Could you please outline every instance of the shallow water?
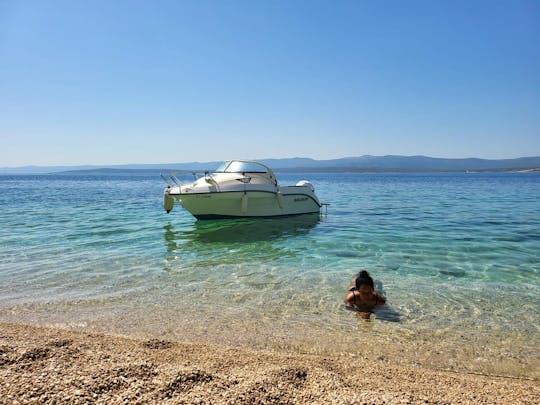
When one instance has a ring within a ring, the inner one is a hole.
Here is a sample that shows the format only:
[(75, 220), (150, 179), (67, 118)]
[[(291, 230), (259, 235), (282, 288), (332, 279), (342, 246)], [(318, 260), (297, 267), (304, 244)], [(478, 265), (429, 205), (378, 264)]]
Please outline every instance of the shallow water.
[[(197, 221), (177, 205), (169, 216), (162, 210), (162, 183), (158, 176), (0, 176), (0, 320), (32, 323), (137, 336), (221, 343), (251, 348), (355, 356), (448, 369), (539, 378), (540, 332), (540, 175), (533, 173), (460, 174), (283, 174), (278, 176), (285, 186), (307, 177), (314, 185), (321, 200), (331, 203), (326, 216), (310, 215), (280, 219)], [(349, 279), (360, 269), (368, 269), (389, 302), (371, 322), (358, 321), (354, 313), (344, 310), (342, 302)]]

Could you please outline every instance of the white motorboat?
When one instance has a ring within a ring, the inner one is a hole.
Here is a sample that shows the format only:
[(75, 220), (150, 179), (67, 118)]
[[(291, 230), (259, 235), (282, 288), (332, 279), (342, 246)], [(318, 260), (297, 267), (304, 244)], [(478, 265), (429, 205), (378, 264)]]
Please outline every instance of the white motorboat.
[(280, 186), (274, 172), (267, 166), (259, 162), (246, 160), (233, 160), (225, 162), (213, 172), (206, 172), (190, 184), (182, 184), (172, 172), (168, 179), (162, 175), (167, 184), (164, 194), (164, 207), (168, 214), (173, 208), (175, 201), (198, 219), (236, 218), (245, 217), (274, 217), (313, 213), (319, 213), (322, 207), (327, 204), (321, 203), (315, 194), (313, 185), (308, 181), (304, 180), (290, 186)]

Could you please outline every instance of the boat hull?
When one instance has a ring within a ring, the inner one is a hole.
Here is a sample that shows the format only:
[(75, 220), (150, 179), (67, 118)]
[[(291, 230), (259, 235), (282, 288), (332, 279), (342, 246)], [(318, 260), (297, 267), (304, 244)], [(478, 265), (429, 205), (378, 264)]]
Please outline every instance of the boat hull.
[(231, 191), (229, 192), (199, 193), (172, 195), (185, 209), (198, 219), (238, 218), (247, 217), (272, 217), (296, 215), (320, 212), (321, 205), (311, 194), (297, 193), (285, 194), (262, 191)]

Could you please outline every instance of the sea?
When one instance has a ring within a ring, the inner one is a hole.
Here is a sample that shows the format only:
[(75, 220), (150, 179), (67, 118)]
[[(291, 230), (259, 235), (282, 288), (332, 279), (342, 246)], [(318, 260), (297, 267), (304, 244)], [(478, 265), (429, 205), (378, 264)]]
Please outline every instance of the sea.
[[(0, 176), (0, 321), (141, 338), (148, 338), (320, 356), (344, 356), (418, 367), (538, 379), (540, 370), (540, 173), (276, 173), (282, 186), (309, 179), (321, 201), (329, 204), (320, 214), (271, 219), (197, 220), (177, 204), (169, 215), (162, 209), (164, 184), (158, 174), (65, 174)], [(365, 269), (374, 277), (377, 288), (388, 300), (367, 322), (345, 308), (343, 301), (352, 276)]]

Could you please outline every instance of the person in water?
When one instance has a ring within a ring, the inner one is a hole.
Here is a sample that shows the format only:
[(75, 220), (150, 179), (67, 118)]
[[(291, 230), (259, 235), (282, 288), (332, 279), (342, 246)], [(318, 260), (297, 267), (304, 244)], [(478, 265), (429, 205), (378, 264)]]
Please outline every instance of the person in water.
[[(364, 319), (369, 319), (374, 310), (375, 307), (384, 305), (386, 301), (384, 297), (375, 290), (374, 285), (374, 281), (367, 271), (363, 270), (354, 277), (353, 278), (349, 287), (349, 291), (344, 299), (345, 304), (351, 309), (357, 312), (358, 316)], [(354, 287), (352, 285), (354, 281)]]

